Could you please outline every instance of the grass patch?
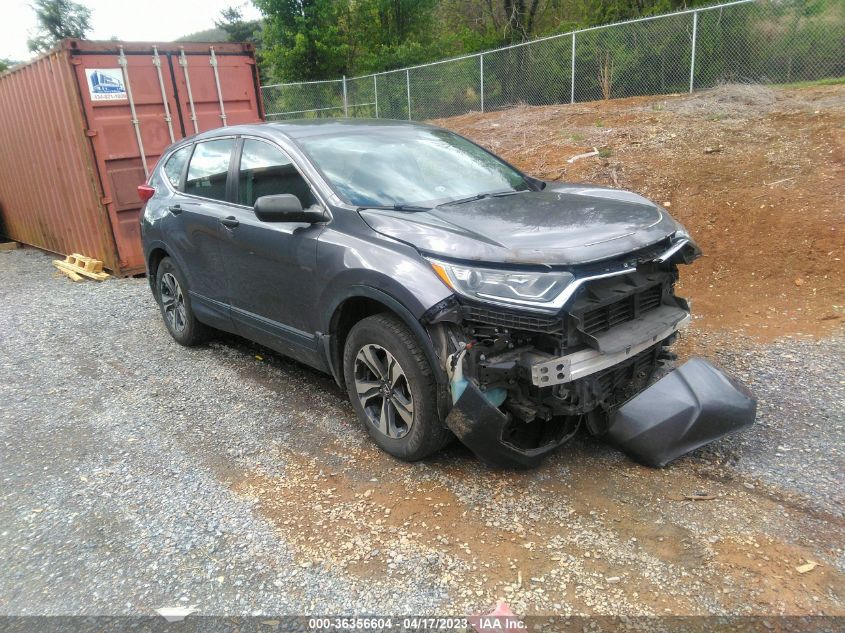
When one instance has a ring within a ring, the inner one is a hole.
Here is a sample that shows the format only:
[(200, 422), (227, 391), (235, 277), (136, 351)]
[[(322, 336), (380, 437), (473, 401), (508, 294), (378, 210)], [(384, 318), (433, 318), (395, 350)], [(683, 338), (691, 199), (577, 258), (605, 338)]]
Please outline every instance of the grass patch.
[(840, 77), (829, 78), (812, 81), (808, 81), (782, 84), (775, 84), (775, 87), (784, 88), (799, 88), (819, 86), (825, 86), (845, 84), (845, 76)]

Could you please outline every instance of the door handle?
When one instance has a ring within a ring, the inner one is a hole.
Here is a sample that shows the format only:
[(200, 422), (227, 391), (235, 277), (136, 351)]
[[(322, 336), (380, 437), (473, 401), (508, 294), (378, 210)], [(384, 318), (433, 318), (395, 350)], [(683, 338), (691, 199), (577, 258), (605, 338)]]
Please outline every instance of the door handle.
[(222, 218), (219, 220), (221, 224), (228, 228), (236, 228), (239, 224), (239, 220), (233, 216)]
[(177, 204), (168, 207), (170, 212), (175, 215), (181, 214), (183, 210), (179, 204)]

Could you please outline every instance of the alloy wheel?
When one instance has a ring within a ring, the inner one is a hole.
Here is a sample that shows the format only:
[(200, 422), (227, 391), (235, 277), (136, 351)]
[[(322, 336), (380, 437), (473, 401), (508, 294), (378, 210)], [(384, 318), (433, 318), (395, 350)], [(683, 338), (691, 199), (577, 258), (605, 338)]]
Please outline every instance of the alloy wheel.
[(181, 288), (177, 280), (173, 274), (168, 272), (163, 275), (160, 282), (160, 294), (162, 307), (166, 321), (173, 332), (178, 333), (182, 333), (185, 329), (187, 320), (184, 296)]
[(398, 439), (407, 435), (413, 423), (414, 415), (414, 403), (406, 375), (396, 358), (384, 348), (375, 344), (367, 344), (358, 351), (355, 360), (354, 380), (358, 398), (369, 422), (387, 437)]

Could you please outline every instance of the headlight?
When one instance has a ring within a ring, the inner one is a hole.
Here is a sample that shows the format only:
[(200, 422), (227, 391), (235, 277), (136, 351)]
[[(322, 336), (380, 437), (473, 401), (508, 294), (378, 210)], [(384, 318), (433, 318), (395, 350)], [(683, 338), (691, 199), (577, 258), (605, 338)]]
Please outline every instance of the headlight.
[(526, 305), (550, 303), (567, 287), (575, 277), (569, 272), (530, 272), (503, 270), (465, 266), (434, 260), (429, 261), (438, 276), (446, 285), (461, 295), (483, 301), (492, 301)]

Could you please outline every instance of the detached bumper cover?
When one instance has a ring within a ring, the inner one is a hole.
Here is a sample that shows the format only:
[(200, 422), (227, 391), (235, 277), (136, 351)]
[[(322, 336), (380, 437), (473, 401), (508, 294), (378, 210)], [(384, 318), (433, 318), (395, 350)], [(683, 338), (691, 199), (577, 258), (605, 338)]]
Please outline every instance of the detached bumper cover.
[(634, 459), (649, 466), (662, 467), (678, 457), (722, 437), (748, 427), (754, 422), (756, 411), (756, 400), (745, 386), (729, 375), (700, 358), (693, 358), (681, 367), (671, 372), (620, 407), (611, 420), (604, 438)]

